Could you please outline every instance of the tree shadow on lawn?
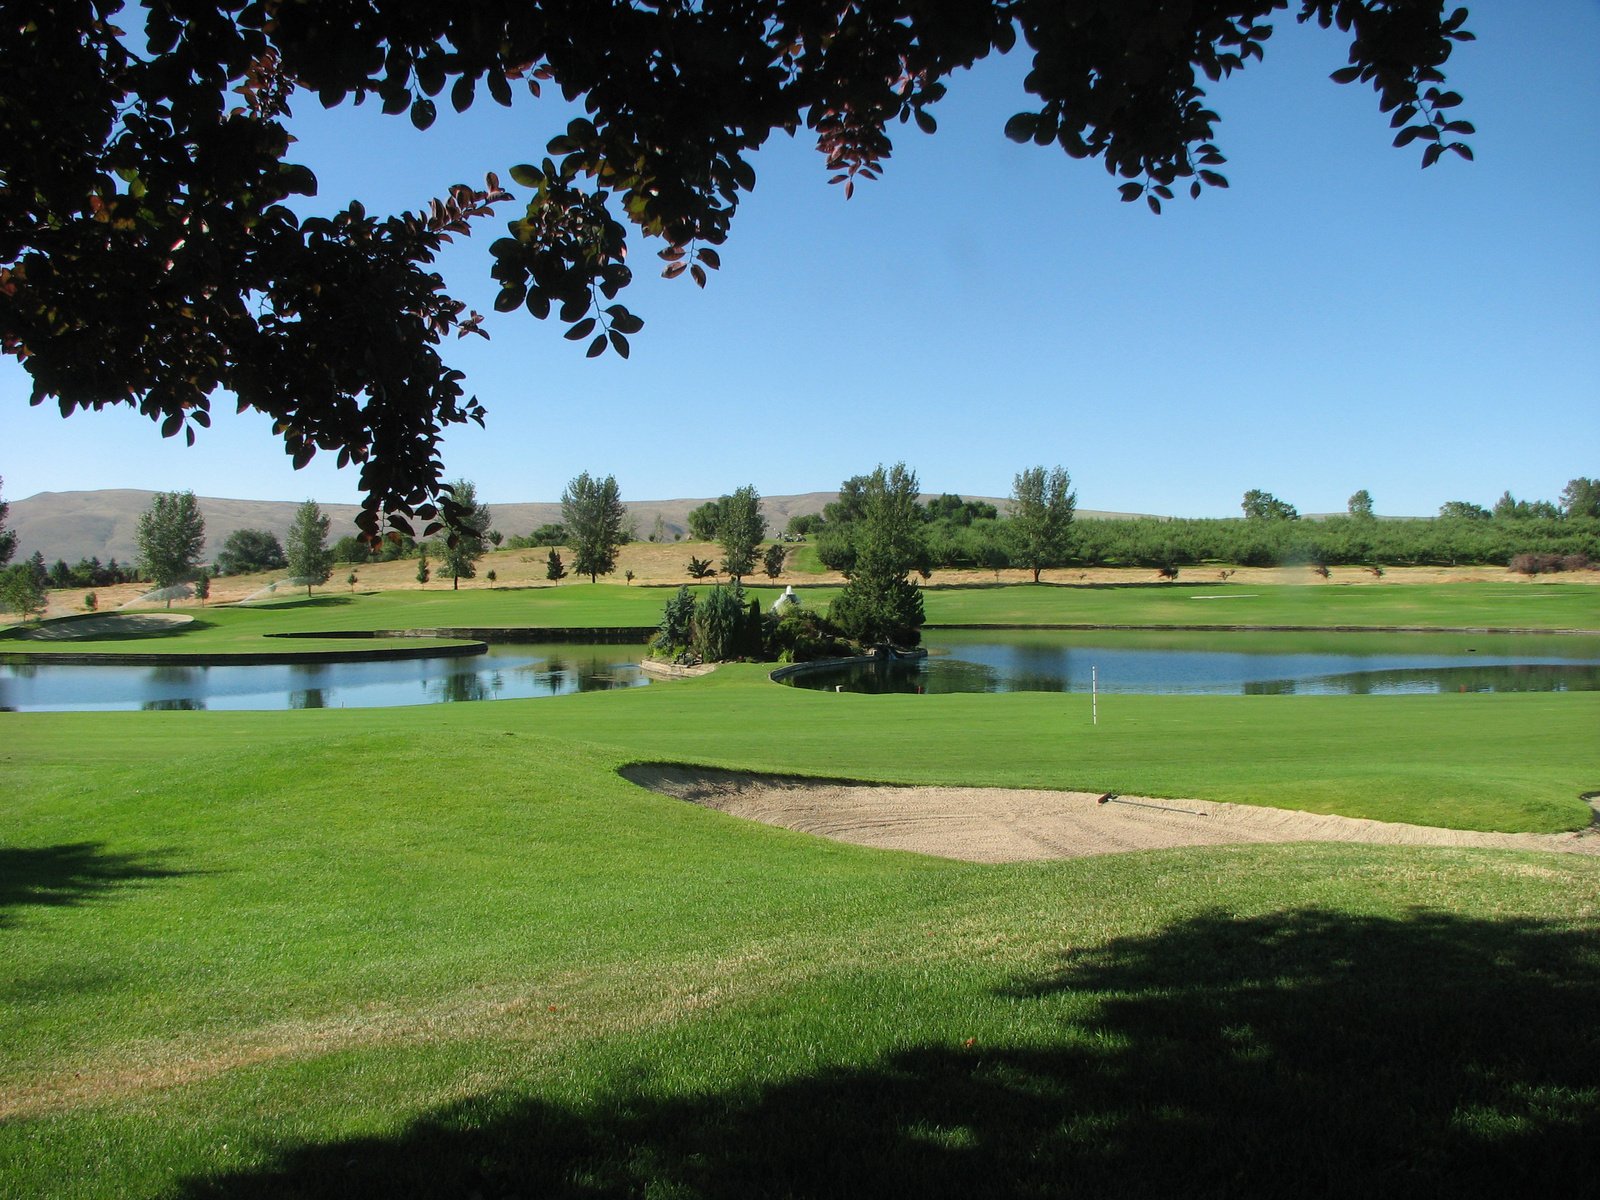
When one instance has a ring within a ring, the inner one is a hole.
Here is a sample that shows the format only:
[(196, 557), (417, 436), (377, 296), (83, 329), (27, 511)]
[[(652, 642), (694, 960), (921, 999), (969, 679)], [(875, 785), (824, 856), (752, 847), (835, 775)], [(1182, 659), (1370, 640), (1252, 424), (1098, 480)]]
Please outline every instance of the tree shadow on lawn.
[[(291, 1150), (272, 1170), (188, 1180), (186, 1197), (375, 1195), (801, 1197), (890, 1195), (916, 1197), (1343, 1195), (1558, 1195), (1592, 1185), (1600, 1130), (1599, 948), (1594, 935), (1531, 921), (1485, 921), (1429, 912), (1398, 920), (1296, 910), (1245, 921), (1205, 915), (1152, 934), (1062, 956), (1058, 970), (1002, 993), (1018, 1009), (1012, 1044), (930, 1044), (767, 1087), (730, 1081), (720, 1090), (645, 1097), (616, 1071), (581, 1108), (492, 1093), (435, 1112), (398, 1135)], [(971, 996), (951, 995), (953, 1013)]]
[[(216, 628), (216, 623), (199, 616), (182, 623), (173, 623), (159, 620), (143, 620), (148, 614), (112, 614), (100, 619), (104, 626), (83, 633), (96, 618), (58, 626), (47, 623), (44, 627), (16, 628), (0, 633), (0, 637), (8, 637), (28, 643), (30, 650), (40, 643), (56, 643), (66, 654), (78, 650), (77, 642), (90, 641), (98, 643), (165, 639), (169, 640)], [(41, 652), (40, 661), (47, 661)]]
[(83, 842), (31, 848), (0, 847), (0, 929), (16, 923), (16, 911), (28, 907), (74, 906), (105, 897), (118, 889), (158, 879), (172, 878), (188, 873), (163, 866), (158, 860), (132, 853), (108, 853), (100, 843)]
[(327, 595), (308, 597), (302, 594), (296, 595), (292, 589), (286, 588), (282, 599), (258, 600), (237, 603), (231, 606), (252, 611), (262, 610), (266, 611), (337, 607), (347, 606), (355, 602), (355, 597), (346, 595)]

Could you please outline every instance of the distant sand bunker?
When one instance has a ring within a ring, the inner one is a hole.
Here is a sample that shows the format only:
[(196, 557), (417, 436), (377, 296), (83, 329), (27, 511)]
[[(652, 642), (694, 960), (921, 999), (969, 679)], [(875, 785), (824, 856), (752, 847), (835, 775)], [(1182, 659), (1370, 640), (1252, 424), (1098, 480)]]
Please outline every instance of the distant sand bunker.
[(1016, 790), (993, 788), (894, 787), (662, 765), (635, 765), (623, 769), (624, 778), (654, 791), (742, 817), (860, 845), (903, 850), (975, 862), (995, 863), (1076, 857), (1185, 846), (1322, 841), (1543, 850), (1600, 855), (1600, 835), (1593, 826), (1579, 833), (1549, 834), (1481, 833), (1199, 800), (1161, 800), (1130, 796), (1100, 804), (1100, 793)]
[(178, 626), (192, 623), (194, 619), (190, 614), (158, 613), (113, 614), (84, 619), (53, 621), (36, 628), (22, 631), (19, 636), (35, 640), (86, 640), (172, 632)]

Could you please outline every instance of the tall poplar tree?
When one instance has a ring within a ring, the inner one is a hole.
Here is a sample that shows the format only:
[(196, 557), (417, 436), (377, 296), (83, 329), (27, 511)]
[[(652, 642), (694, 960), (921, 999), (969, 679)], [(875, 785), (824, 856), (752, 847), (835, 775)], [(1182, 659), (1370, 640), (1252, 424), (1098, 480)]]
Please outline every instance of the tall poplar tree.
[(757, 549), (766, 532), (766, 523), (760, 512), (760, 496), (754, 485), (746, 485), (719, 500), (720, 517), (717, 528), (717, 539), (724, 550), (723, 571), (737, 581), (754, 571), (757, 561)]
[(464, 479), (457, 479), (450, 486), (457, 516), (451, 528), (453, 543), (447, 537), (441, 544), (443, 569), (452, 576), (454, 590), (459, 590), (459, 578), (475, 578), (477, 561), (487, 552), (491, 516), (489, 508), (477, 501), (475, 485)]
[(322, 512), (318, 504), (309, 499), (299, 506), (287, 532), (284, 553), (290, 575), (306, 584), (308, 598), (312, 593), (312, 587), (326, 582), (330, 576), (333, 556), (326, 543), (331, 519)]
[(614, 571), (617, 552), (627, 539), (625, 531), (626, 512), (614, 477), (594, 478), (585, 471), (569, 482), (561, 497), (563, 521), (567, 529), (568, 544), (573, 556), (572, 569), (576, 574), (589, 575), (592, 584), (602, 574)]
[(1008, 527), (1011, 538), (1012, 561), (1031, 570), (1034, 583), (1038, 583), (1042, 569), (1064, 565), (1070, 553), (1072, 525), (1077, 497), (1070, 489), (1070, 475), (1059, 465), (1048, 470), (1041, 465), (1021, 471), (1014, 478)]
[(140, 560), (146, 573), (160, 590), (171, 587), (192, 575), (200, 561), (205, 539), (204, 520), (193, 491), (156, 493), (147, 511), (140, 515), (136, 531)]

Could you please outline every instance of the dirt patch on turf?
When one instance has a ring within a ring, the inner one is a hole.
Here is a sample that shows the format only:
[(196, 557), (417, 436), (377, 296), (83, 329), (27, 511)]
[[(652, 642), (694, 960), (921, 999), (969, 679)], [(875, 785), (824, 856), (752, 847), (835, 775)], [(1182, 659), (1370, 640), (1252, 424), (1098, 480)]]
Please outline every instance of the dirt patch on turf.
[(19, 636), (29, 640), (60, 641), (92, 640), (136, 636), (145, 636), (174, 632), (177, 627), (193, 623), (195, 618), (189, 614), (161, 612), (153, 613), (109, 614), (102, 616), (50, 622), (36, 628), (20, 631)]
[(997, 863), (1076, 857), (1200, 845), (1326, 841), (1542, 850), (1600, 855), (1600, 831), (1595, 826), (1578, 833), (1550, 834), (1483, 833), (1326, 815), (1232, 803), (1119, 796), (1102, 802), (1101, 793), (976, 788), (896, 787), (648, 764), (623, 768), (624, 777), (651, 790), (745, 818), (860, 845), (903, 850), (974, 862)]

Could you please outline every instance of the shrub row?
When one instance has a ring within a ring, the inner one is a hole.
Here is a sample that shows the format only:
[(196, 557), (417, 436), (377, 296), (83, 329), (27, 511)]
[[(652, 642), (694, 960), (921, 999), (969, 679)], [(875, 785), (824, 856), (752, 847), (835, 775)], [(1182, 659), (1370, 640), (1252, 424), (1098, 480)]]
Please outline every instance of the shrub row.
[[(1073, 554), (1066, 565), (1172, 567), (1211, 562), (1250, 566), (1425, 565), (1493, 564), (1510, 567), (1519, 556), (1541, 556), (1545, 559), (1600, 561), (1600, 520), (1589, 518), (1536, 518), (1480, 520), (1442, 518), (1385, 520), (1337, 517), (1319, 520), (1175, 519), (1079, 519), (1073, 526)], [(1005, 520), (975, 520), (965, 527), (932, 522), (926, 532), (929, 567), (997, 569), (1011, 565), (1010, 540)], [(819, 541), (819, 557), (830, 566), (829, 542)]]

